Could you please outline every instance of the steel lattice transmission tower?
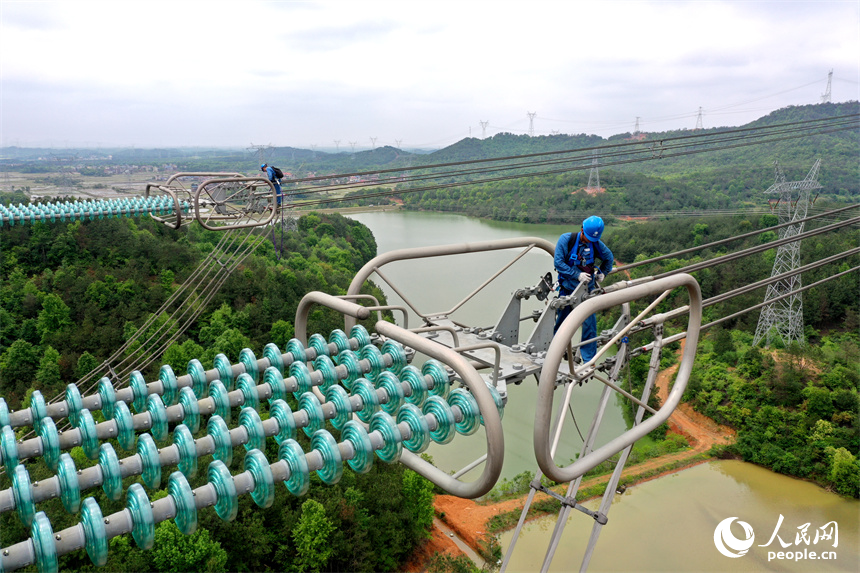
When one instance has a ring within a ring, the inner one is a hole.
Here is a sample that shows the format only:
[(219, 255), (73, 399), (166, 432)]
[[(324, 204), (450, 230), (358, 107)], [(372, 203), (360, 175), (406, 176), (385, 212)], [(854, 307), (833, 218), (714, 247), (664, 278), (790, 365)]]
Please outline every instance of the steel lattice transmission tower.
[(479, 120), (479, 123), (482, 129), (482, 139), (486, 138), (486, 129), (489, 123), (488, 119), (487, 121)]
[(699, 107), (695, 129), (698, 130), (704, 129), (703, 128), (702, 111), (702, 107)]
[(598, 160), (597, 152), (593, 152), (592, 165), (590, 172), (589, 179), (586, 189), (585, 188), (586, 192), (593, 193), (599, 192), (600, 186)]
[(821, 97), (821, 103), (831, 103), (831, 87), (832, 81), (833, 69), (831, 69), (828, 75), (827, 83), (825, 93)]
[(528, 134), (530, 137), (534, 137), (534, 119), (538, 113), (534, 112), (527, 112), (527, 116), (529, 117), (529, 129)]
[[(767, 347), (779, 336), (786, 347), (793, 341), (803, 344), (804, 328), (801, 294), (796, 292), (802, 286), (800, 273), (768, 285), (764, 302), (794, 292), (794, 294), (763, 307), (754, 338), (754, 346), (764, 339)], [(823, 186), (817, 181), (820, 164), (820, 158), (815, 163), (804, 180), (787, 182), (777, 161), (775, 163), (776, 181), (765, 193), (779, 195), (777, 210), (780, 224), (804, 219), (807, 215), (810, 192)], [(800, 267), (800, 240), (778, 246), (771, 277), (795, 270)], [(804, 222), (780, 228), (779, 233), (780, 239), (798, 235), (803, 232)]]

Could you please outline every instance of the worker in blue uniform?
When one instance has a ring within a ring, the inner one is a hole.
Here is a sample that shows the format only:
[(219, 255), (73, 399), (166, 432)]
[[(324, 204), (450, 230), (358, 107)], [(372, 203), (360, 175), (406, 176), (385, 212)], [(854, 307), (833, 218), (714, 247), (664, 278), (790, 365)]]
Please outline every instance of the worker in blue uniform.
[(271, 182), (275, 188), (277, 197), (277, 203), (280, 208), (282, 196), (280, 180), (276, 174), (274, 167), (269, 166), (264, 162), (260, 167), (261, 171), (266, 172), (267, 179)]
[[(557, 243), (554, 258), (554, 265), (558, 275), (560, 296), (570, 295), (580, 283), (587, 283), (589, 292), (593, 291), (604, 278), (612, 270), (614, 261), (612, 252), (600, 239), (604, 229), (604, 222), (599, 216), (591, 216), (583, 221), (580, 232), (562, 234)], [(596, 317), (593, 313), (582, 324), (582, 341), (596, 337)], [(592, 359), (596, 353), (597, 343), (593, 342), (580, 346), (580, 353), (583, 363)], [(558, 310), (554, 331), (555, 333), (561, 324), (571, 311), (571, 306)]]

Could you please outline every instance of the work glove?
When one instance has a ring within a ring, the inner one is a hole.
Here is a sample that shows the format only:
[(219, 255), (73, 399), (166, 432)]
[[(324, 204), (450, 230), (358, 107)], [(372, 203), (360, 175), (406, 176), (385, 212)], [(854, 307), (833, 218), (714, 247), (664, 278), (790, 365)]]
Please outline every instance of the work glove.
[(584, 272), (580, 272), (578, 279), (580, 283), (586, 283), (590, 282), (592, 277), (589, 273)]
[(599, 283), (602, 282), (605, 277), (605, 276), (602, 272), (598, 271), (595, 275), (595, 281)]

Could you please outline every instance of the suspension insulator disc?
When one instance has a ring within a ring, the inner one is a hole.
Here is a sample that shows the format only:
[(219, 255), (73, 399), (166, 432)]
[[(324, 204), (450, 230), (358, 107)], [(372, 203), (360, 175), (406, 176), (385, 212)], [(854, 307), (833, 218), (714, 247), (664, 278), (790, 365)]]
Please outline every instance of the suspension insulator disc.
[(101, 470), (102, 478), (102, 488), (109, 499), (113, 501), (118, 501), (122, 496), (122, 479), (118, 456), (110, 443), (104, 443), (100, 445), (98, 464)]
[(285, 399), (287, 393), (282, 371), (275, 367), (270, 366), (266, 368), (263, 377), (263, 383), (268, 385), (271, 389), (271, 396), (269, 399), (269, 403), (275, 400), (281, 399), (281, 400)]
[(183, 387), (180, 391), (180, 396), (179, 403), (182, 405), (184, 414), (182, 422), (192, 433), (196, 433), (199, 429), (200, 421), (199, 405), (196, 397), (193, 391), (188, 387)]
[(292, 362), (304, 362), (307, 360), (306, 356), (306, 352), (303, 344), (297, 338), (293, 338), (288, 341), (286, 350), (288, 354), (291, 354), (293, 359)]
[(4, 399), (0, 396), (0, 428), (10, 425), (10, 421), (9, 416), (10, 414), (8, 406)]
[(280, 444), (289, 439), (294, 439), (296, 435), (296, 429), (295, 420), (288, 404), (283, 400), (278, 399), (272, 402), (269, 409), (270, 417), (277, 420), (279, 427), (278, 433), (274, 436), (277, 443)]
[(57, 552), (52, 528), (49, 520), (44, 512), (38, 512), (34, 517), (31, 527), (31, 536), (34, 548), (36, 565), (37, 565), (39, 573), (56, 573), (58, 570)]
[(332, 385), (326, 390), (325, 394), (326, 402), (331, 403), (335, 408), (335, 417), (331, 419), (332, 426), (337, 430), (341, 430), (346, 423), (351, 418), (352, 410), (352, 406), (347, 393), (341, 385)]
[(383, 389), (386, 393), (388, 397), (387, 402), (381, 403), (381, 409), (391, 415), (395, 415), (398, 410), (402, 405), (404, 401), (404, 390), (400, 381), (395, 374), (389, 371), (384, 371), (377, 376), (376, 385), (376, 389)]
[(328, 344), (325, 339), (322, 335), (318, 333), (313, 333), (309, 339), (308, 344), (309, 348), (314, 349), (315, 353), (315, 357), (317, 357), (325, 355), (329, 355), (329, 351)]
[[(499, 413), (500, 419), (502, 419), (504, 415), (504, 405), (500, 395), (494, 386), (487, 384), (487, 387), (492, 397), (497, 409)], [(484, 420), (482, 415), (480, 419), (481, 424), (484, 425)]]
[(334, 344), (337, 348), (337, 352), (339, 352), (350, 349), (350, 345), (349, 340), (346, 334), (342, 329), (336, 329), (331, 331), (328, 342), (330, 344)]
[(150, 394), (147, 399), (146, 410), (149, 412), (151, 420), (151, 434), (156, 441), (161, 441), (166, 439), (168, 435), (168, 426), (166, 409), (161, 397), (157, 394)]
[(346, 368), (347, 372), (347, 376), (340, 381), (347, 390), (352, 391), (352, 385), (355, 380), (363, 375), (363, 372), (357, 355), (352, 350), (346, 350), (339, 353), (336, 358), (337, 364)]
[(263, 354), (264, 358), (268, 359), (270, 367), (273, 367), (282, 372), (284, 368), (282, 353), (276, 344), (272, 343), (269, 343), (264, 346)]
[(425, 415), (433, 415), (436, 420), (436, 426), (435, 430), (431, 430), (431, 437), (433, 441), (442, 444), (450, 443), (456, 433), (454, 416), (450, 406), (440, 396), (430, 396), (425, 403), (422, 410)]
[(100, 399), (100, 408), (105, 419), (109, 420), (113, 419), (116, 400), (116, 396), (115, 391), (111, 382), (106, 376), (100, 379), (98, 386), (98, 392)]
[(74, 514), (79, 511), (81, 503), (81, 494), (77, 471), (73, 460), (67, 452), (60, 455), (58, 463), (57, 473), (60, 489), (60, 495), (62, 503), (67, 512)]
[(174, 372), (170, 365), (165, 364), (160, 367), (159, 374), (159, 379), (162, 384), (162, 401), (167, 406), (171, 406), (177, 403), (178, 397), (178, 383)]
[(131, 374), (129, 384), (133, 393), (132, 405), (136, 413), (141, 413), (145, 411), (148, 391), (146, 382), (143, 376), (140, 372), (135, 370)]
[(407, 360), (405, 352), (402, 345), (392, 340), (388, 340), (382, 345), (381, 352), (384, 354), (388, 354), (391, 358), (392, 363), (388, 370), (398, 376), (402, 370), (407, 364)]
[(246, 429), (248, 436), (248, 440), (244, 445), (246, 450), (256, 449), (261, 450), (265, 448), (265, 435), (260, 416), (254, 408), (244, 407), (240, 413), (239, 420), (239, 424)]
[(214, 362), (214, 368), (218, 371), (220, 380), (228, 390), (234, 390), (234, 380), (232, 370), (232, 366), (228, 358), (222, 352), (216, 355)]
[(137, 444), (137, 453), (141, 460), (142, 470), (141, 474), (143, 481), (147, 488), (154, 490), (159, 488), (161, 481), (161, 467), (159, 457), (158, 449), (151, 435), (145, 433), (140, 435)]
[(354, 420), (350, 420), (345, 425), (341, 433), (342, 440), (351, 442), (354, 450), (354, 454), (352, 458), (348, 460), (348, 464), (356, 473), (363, 474), (368, 472), (372, 466), (374, 458), (374, 451), (367, 431), (363, 425)]
[(12, 473), (19, 462), (18, 450), (17, 446), (15, 433), (11, 426), (7, 425), (0, 430), (0, 456), (8, 474)]
[[(291, 392), (300, 395), (311, 390), (312, 386), (311, 375), (307, 365), (303, 362), (294, 362), (290, 365), (289, 372), (290, 377), (294, 379), (295, 383), (295, 389)], [(291, 384), (286, 384), (287, 390), (288, 392), (292, 386)]]
[(232, 458), (233, 448), (229, 428), (222, 418), (217, 414), (210, 417), (207, 424), (207, 434), (212, 437), (214, 444), (214, 448), (213, 457), (228, 466), (232, 465)]
[(379, 349), (373, 345), (367, 345), (360, 350), (359, 353), (360, 358), (367, 361), (369, 365), (369, 371), (365, 372), (365, 377), (372, 382), (376, 382), (376, 378), (385, 368), (384, 359)]
[(214, 414), (218, 415), (227, 422), (231, 422), (231, 410), (228, 392), (223, 383), (219, 380), (212, 380), (209, 385), (209, 397), (213, 399), (214, 405)]
[(132, 450), (135, 446), (136, 437), (132, 415), (126, 403), (122, 401), (118, 401), (115, 406), (114, 411), (114, 419), (117, 429), (117, 440), (120, 446), (125, 450)]
[(294, 439), (289, 439), (282, 442), (279, 448), (278, 458), (285, 461), (288, 465), (290, 472), (289, 478), (283, 482), (288, 489), (294, 496), (301, 496), (308, 492), (309, 486), (309, 471), (306, 457), (300, 445)]
[(259, 396), (255, 379), (246, 373), (243, 373), (238, 376), (237, 383), (237, 388), (242, 392), (243, 398), (243, 405), (258, 410), (260, 405), (259, 402)]
[(314, 369), (322, 374), (322, 380), (319, 385), (324, 389), (338, 382), (338, 377), (335, 365), (329, 356), (322, 355), (316, 358), (313, 363)]
[(428, 389), (432, 394), (446, 399), (450, 388), (448, 374), (443, 364), (437, 360), (433, 359), (429, 359), (422, 367), (422, 374), (426, 376), (430, 376), (433, 381), (433, 385)]
[(267, 508), (272, 505), (274, 498), (274, 480), (271, 468), (264, 454), (258, 449), (250, 449), (247, 453), (244, 460), (244, 469), (252, 474), (254, 481), (254, 488), (251, 492), (251, 497), (258, 506), (262, 508)]
[(426, 399), (427, 395), (427, 383), (422, 373), (414, 366), (409, 365), (404, 367), (400, 374), (400, 379), (408, 384), (411, 390), (410, 395), (405, 398), (408, 403), (413, 404), (420, 408)]
[(193, 359), (189, 361), (187, 368), (187, 372), (192, 382), (191, 388), (196, 398), (199, 399), (205, 397), (205, 393), (207, 389), (207, 384), (205, 368), (202, 365), (199, 360)]
[(392, 463), (398, 460), (402, 453), (402, 435), (393, 417), (385, 412), (378, 412), (371, 417), (369, 428), (370, 432), (379, 431), (383, 438), (384, 446), (380, 449), (376, 451), (377, 456), (383, 461), (387, 463)]
[(32, 523), (35, 512), (35, 508), (30, 477), (24, 465), (17, 465), (12, 473), (12, 492), (16, 510), (22, 522), (29, 527)]
[(315, 432), (311, 439), (311, 447), (319, 452), (323, 460), (323, 467), (316, 472), (323, 482), (329, 485), (335, 484), (339, 482), (343, 474), (343, 464), (341, 455), (336, 440), (328, 431), (322, 429)]
[(52, 418), (47, 417), (42, 420), (41, 427), (39, 433), (41, 439), (42, 451), (42, 456), (45, 462), (52, 471), (56, 472), (58, 462), (60, 453), (59, 436), (55, 423)]
[(356, 349), (360, 349), (372, 343), (370, 336), (368, 332), (364, 326), (357, 324), (350, 329), (350, 338), (354, 339), (357, 344)]
[(188, 427), (184, 423), (175, 427), (173, 434), (173, 442), (177, 447), (179, 454), (179, 460), (178, 467), (180, 472), (187, 477), (192, 477), (196, 475), (198, 466), (196, 446), (194, 438)]
[(450, 406), (459, 408), (462, 415), (462, 420), (456, 424), (456, 428), (457, 432), (463, 435), (471, 435), (475, 433), (481, 424), (481, 419), (478, 404), (474, 397), (470, 392), (463, 388), (457, 388), (451, 392), (448, 398), (448, 402)]
[(93, 460), (97, 459), (99, 443), (97, 434), (96, 425), (92, 415), (89, 410), (84, 409), (79, 412), (78, 421), (78, 427), (81, 437), (81, 445), (85, 455), (88, 459)]
[(192, 490), (187, 479), (181, 471), (174, 471), (170, 476), (168, 480), (168, 490), (169, 494), (173, 499), (176, 510), (176, 514), (174, 521), (181, 532), (187, 535), (193, 534), (197, 527), (197, 511)]
[(42, 421), (47, 415), (47, 406), (43, 396), (39, 390), (35, 390), (31, 395), (30, 408), (32, 419), (32, 425), (36, 433), (38, 434), (40, 430)]
[(102, 566), (107, 562), (108, 546), (108, 541), (105, 529), (103, 514), (96, 500), (92, 497), (88, 497), (83, 501), (81, 513), (81, 524), (84, 531), (86, 551), (94, 565), (98, 566)]
[(325, 420), (320, 401), (313, 392), (306, 392), (300, 396), (298, 403), (298, 407), (302, 410), (306, 412), (308, 419), (308, 424), (302, 428), (305, 434), (310, 436), (318, 430), (323, 428), (325, 424)]
[(361, 399), (363, 405), (361, 409), (357, 411), (360, 420), (366, 423), (370, 421), (371, 417), (380, 410), (379, 398), (377, 393), (371, 382), (364, 378), (358, 378), (353, 384), (353, 395), (358, 395)]
[(431, 440), (427, 420), (419, 408), (413, 404), (406, 403), (398, 412), (396, 420), (399, 425), (404, 422), (409, 426), (411, 433), (411, 437), (403, 442), (403, 446), (410, 451), (414, 453), (419, 453), (425, 451), (429, 445)]
[(217, 499), (215, 506), (215, 511), (220, 518), (225, 521), (231, 521), (236, 518), (238, 511), (238, 503), (237, 494), (234, 481), (227, 466), (224, 462), (216, 459), (209, 464), (208, 471), (208, 480), (215, 488)]
[(255, 383), (258, 379), (259, 371), (256, 357), (252, 350), (248, 348), (243, 348), (239, 356), (239, 361), (245, 368), (245, 373), (250, 376)]
[(65, 393), (65, 400), (68, 411), (68, 419), (71, 424), (76, 427), (78, 424), (79, 413), (83, 407), (81, 395), (77, 385), (72, 383), (67, 385)]
[(126, 504), (132, 518), (132, 535), (136, 543), (140, 549), (147, 550), (152, 548), (154, 544), (154, 518), (151, 503), (143, 487), (139, 483), (134, 483), (129, 488), (127, 493)]

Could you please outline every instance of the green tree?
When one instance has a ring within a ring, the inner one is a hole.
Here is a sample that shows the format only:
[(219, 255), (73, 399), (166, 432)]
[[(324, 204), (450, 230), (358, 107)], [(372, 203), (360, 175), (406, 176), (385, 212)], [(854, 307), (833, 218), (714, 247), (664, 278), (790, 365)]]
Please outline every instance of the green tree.
[(62, 330), (72, 324), (70, 317), (70, 309), (58, 295), (54, 294), (49, 294), (44, 297), (42, 304), (43, 310), (38, 314), (37, 324), (42, 343), (44, 343), (54, 338), (60, 334)]
[(59, 363), (60, 355), (51, 345), (46, 347), (39, 364), (39, 367), (36, 373), (36, 379), (43, 390), (53, 394), (60, 391), (61, 379)]
[(23, 340), (16, 340), (0, 358), (0, 381), (2, 393), (11, 407), (18, 407), (27, 388), (31, 386), (35, 378), (39, 363), (38, 355), (35, 346)]
[(328, 561), (332, 554), (332, 550), (328, 542), (328, 537), (334, 532), (335, 527), (326, 515), (324, 505), (310, 498), (301, 505), (301, 516), (296, 527), (291, 534), (296, 545), (297, 555), (295, 563), (300, 570), (318, 573)]
[(412, 537), (417, 540), (429, 538), (434, 516), (433, 495), (433, 484), (425, 478), (413, 471), (407, 469), (403, 475), (403, 495), (406, 508), (411, 517), (409, 521)]
[(157, 571), (182, 573), (189, 572), (217, 572), (226, 571), (227, 554), (217, 541), (212, 540), (208, 530), (200, 528), (191, 535), (183, 535), (173, 521), (163, 521), (155, 528), (154, 545), (152, 551), (152, 561)]
[(269, 340), (275, 344), (284, 351), (290, 339), (294, 337), (294, 328), (291, 323), (281, 319), (279, 319), (273, 324), (271, 329), (269, 332)]
[(87, 351), (84, 351), (79, 358), (77, 364), (75, 372), (76, 377), (79, 379), (83, 377), (98, 367), (100, 363), (94, 356)]

